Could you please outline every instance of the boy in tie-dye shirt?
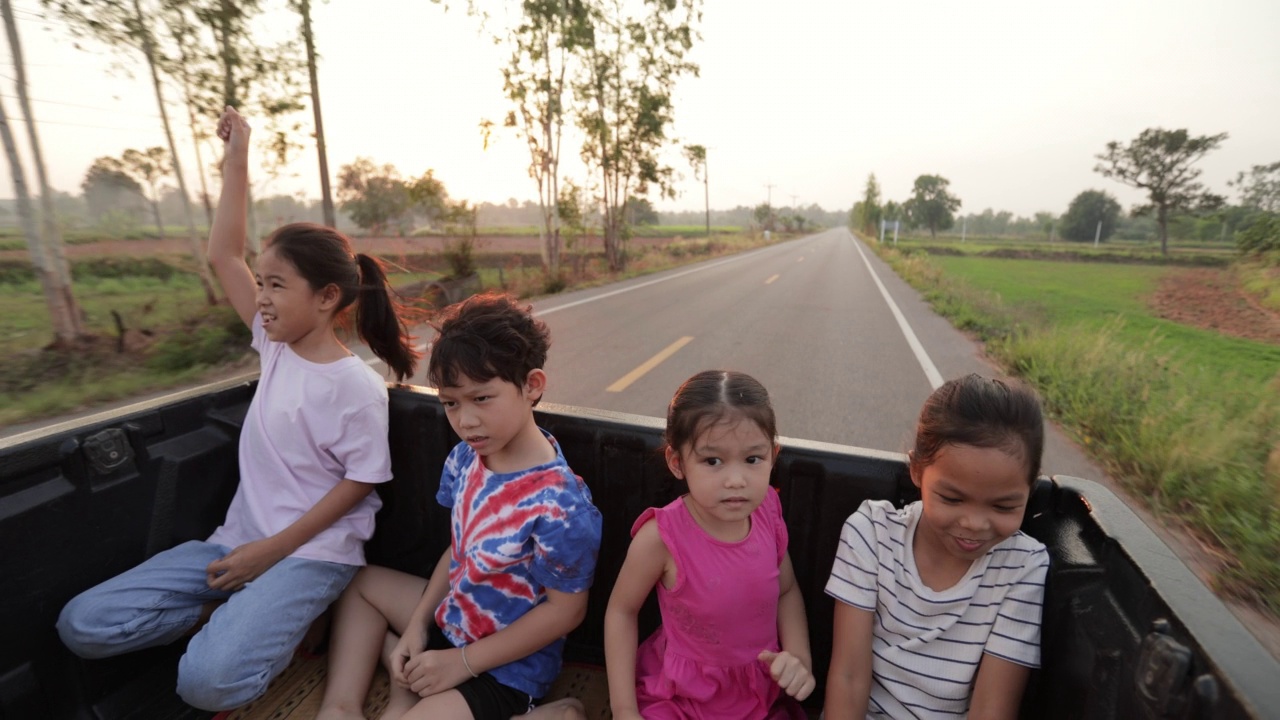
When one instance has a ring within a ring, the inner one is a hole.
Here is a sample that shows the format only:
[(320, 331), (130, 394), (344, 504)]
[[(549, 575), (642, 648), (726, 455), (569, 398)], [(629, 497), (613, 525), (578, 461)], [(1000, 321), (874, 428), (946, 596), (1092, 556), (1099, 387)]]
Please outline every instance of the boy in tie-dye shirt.
[(461, 439), (445, 463), (437, 500), (451, 510), (451, 543), (429, 580), (372, 565), (361, 571), (338, 603), (327, 689), (319, 718), (358, 718), (380, 653), (391, 676), (392, 691), (386, 718), (470, 717), (485, 720), (523, 714), (583, 717), (580, 704), (571, 699), (533, 709), (559, 673), (564, 637), (583, 620), (601, 537), (601, 517), (584, 482), (571, 471), (553, 437), (535, 425), (533, 410), (546, 388), (545, 360), (550, 338), (545, 325), (504, 295), (481, 295), (446, 309), (434, 324), (439, 335), (433, 345), (428, 370), (451, 425)]

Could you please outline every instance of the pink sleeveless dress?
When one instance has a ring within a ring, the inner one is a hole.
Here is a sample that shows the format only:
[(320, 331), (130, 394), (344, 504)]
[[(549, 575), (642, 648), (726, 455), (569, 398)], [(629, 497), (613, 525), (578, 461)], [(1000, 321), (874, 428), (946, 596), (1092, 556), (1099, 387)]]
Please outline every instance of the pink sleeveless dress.
[(687, 719), (741, 720), (806, 718), (799, 705), (773, 681), (767, 665), (756, 658), (762, 650), (779, 651), (777, 624), (780, 565), (786, 551), (788, 538), (777, 493), (771, 490), (751, 516), (751, 529), (745, 539), (731, 544), (714, 539), (697, 524), (680, 498), (661, 509), (648, 508), (632, 527), (632, 536), (651, 518), (655, 518), (660, 536), (677, 566), (677, 585), (668, 591), (659, 581), (657, 590), (663, 625), (639, 646), (636, 667), (637, 701), (641, 715), (648, 720)]

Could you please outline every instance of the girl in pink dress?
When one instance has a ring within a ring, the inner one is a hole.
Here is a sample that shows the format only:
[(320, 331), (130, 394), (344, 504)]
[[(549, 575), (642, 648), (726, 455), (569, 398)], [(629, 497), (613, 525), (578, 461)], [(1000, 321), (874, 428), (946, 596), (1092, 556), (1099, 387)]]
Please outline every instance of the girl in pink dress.
[[(747, 720), (762, 718), (805, 718), (798, 703), (815, 689), (803, 602), (787, 551), (787, 534), (777, 494), (768, 483), (778, 449), (775, 417), (765, 387), (746, 374), (724, 371), (704, 371), (684, 382), (668, 407), (665, 457), (672, 474), (686, 481), (689, 492), (663, 508), (646, 509), (632, 528), (633, 540), (611, 596), (605, 619), (606, 661), (613, 717), (617, 720), (693, 718)], [(663, 625), (637, 648), (637, 613), (656, 585)]]

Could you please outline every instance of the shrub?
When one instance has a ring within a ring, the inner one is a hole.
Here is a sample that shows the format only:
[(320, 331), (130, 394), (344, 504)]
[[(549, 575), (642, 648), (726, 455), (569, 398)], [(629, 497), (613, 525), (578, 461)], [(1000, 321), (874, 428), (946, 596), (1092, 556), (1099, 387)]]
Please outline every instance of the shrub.
[(459, 278), (470, 276), (476, 272), (476, 263), (474, 253), (474, 240), (469, 237), (462, 237), (448, 242), (443, 250), (443, 254), (450, 270), (450, 277)]
[(1240, 250), (1243, 254), (1260, 255), (1280, 251), (1280, 215), (1270, 214), (1254, 219), (1247, 228), (1237, 233), (1237, 243)]
[(209, 314), (186, 321), (183, 327), (165, 336), (155, 344), (147, 360), (147, 366), (153, 370), (173, 372), (201, 365), (214, 365), (236, 357), (249, 345), (251, 334), (234, 310), (228, 307), (219, 307), (211, 310)]

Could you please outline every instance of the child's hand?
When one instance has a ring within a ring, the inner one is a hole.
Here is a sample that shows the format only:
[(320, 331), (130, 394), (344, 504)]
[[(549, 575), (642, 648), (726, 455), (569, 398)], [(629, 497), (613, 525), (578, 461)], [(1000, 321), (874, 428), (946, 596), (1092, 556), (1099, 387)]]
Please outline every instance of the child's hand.
[(427, 651), (416, 655), (405, 664), (404, 674), (408, 684), (408, 689), (423, 698), (454, 688), (472, 677), (463, 662), (461, 649), (456, 649)]
[(389, 671), (390, 678), (395, 685), (405, 689), (409, 689), (410, 684), (405, 675), (405, 667), (412, 658), (423, 652), (425, 645), (424, 639), (425, 633), (411, 626), (407, 629), (390, 653), (391, 664)]
[(234, 592), (240, 590), (248, 583), (259, 577), (287, 555), (270, 537), (239, 546), (223, 557), (210, 563), (206, 569), (208, 586), (212, 589)]
[(816, 681), (807, 667), (796, 657), (785, 651), (775, 653), (767, 650), (759, 653), (758, 660), (769, 664), (772, 678), (789, 696), (801, 701), (808, 697), (816, 687)]
[(224, 141), (227, 156), (247, 156), (251, 129), (247, 121), (232, 106), (226, 106), (219, 120), (216, 131), (217, 136)]

